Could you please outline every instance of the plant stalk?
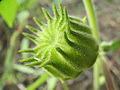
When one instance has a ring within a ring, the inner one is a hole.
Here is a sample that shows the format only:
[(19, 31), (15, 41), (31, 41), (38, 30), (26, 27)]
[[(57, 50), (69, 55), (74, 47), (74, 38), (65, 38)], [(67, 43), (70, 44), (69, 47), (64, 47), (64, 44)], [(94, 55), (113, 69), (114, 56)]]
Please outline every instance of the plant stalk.
[(99, 44), (100, 39), (99, 34), (99, 30), (96, 17), (93, 4), (92, 0), (83, 0), (83, 2), (85, 6), (87, 12), (89, 23), (92, 29), (93, 36), (96, 40)]
[(13, 72), (13, 68), (14, 62), (13, 57), (14, 55), (13, 54), (15, 49), (15, 45), (17, 38), (23, 30), (23, 28), (22, 30), (23, 26), (21, 23), (18, 28), (12, 35), (10, 39), (10, 42), (9, 47), (7, 51), (6, 58), (5, 56), (4, 69), (5, 67), (4, 72), (2, 77), (3, 81), (6, 80), (7, 80), (7, 83), (8, 81), (11, 85), (11, 83), (15, 83), (15, 80)]
[(38, 80), (37, 79), (34, 83), (27, 87), (27, 90), (34, 90), (38, 87), (42, 85), (48, 78), (49, 77), (48, 73), (45, 73), (39, 77)]
[[(100, 90), (100, 84), (99, 80), (101, 72), (102, 71), (104, 75), (106, 80), (106, 84), (108, 88), (108, 90), (114, 90), (114, 85), (113, 87), (112, 79), (110, 77), (110, 73), (107, 66), (106, 67), (105, 58), (103, 61), (104, 55), (100, 55), (101, 52), (103, 52), (99, 50), (99, 56), (98, 54), (97, 60), (94, 66), (94, 79), (93, 84), (94, 90)], [(100, 43), (99, 30), (96, 17), (94, 9), (94, 6), (92, 0), (83, 0), (83, 2), (85, 6), (88, 17), (89, 23), (92, 29), (92, 33), (94, 38), (95, 38), (99, 45)], [(108, 78), (109, 76), (109, 80)]]
[[(85, 6), (88, 17), (89, 22), (91, 29), (92, 27), (92, 32), (93, 36), (99, 44), (100, 41), (99, 32), (98, 28), (99, 30), (98, 26), (95, 13), (93, 3), (91, 0), (83, 0), (83, 2)], [(100, 69), (99, 71), (100, 67), (101, 69), (100, 64), (102, 61), (100, 63), (100, 59), (98, 58), (94, 66), (94, 74), (93, 72), (94, 76), (93, 86), (94, 90), (99, 90), (100, 88), (99, 78), (100, 74)]]

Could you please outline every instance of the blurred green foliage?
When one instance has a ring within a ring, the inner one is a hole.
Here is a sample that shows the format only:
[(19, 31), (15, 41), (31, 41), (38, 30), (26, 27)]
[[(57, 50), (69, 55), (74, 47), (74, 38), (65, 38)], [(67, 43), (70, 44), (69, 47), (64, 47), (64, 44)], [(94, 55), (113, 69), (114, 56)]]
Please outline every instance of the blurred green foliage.
[[(0, 0), (0, 20), (3, 19), (7, 25), (4, 26), (3, 21), (0, 27), (0, 33), (1, 33), (0, 37), (0, 53), (2, 57), (0, 57), (1, 64), (1, 66), (4, 60), (2, 75), (0, 71), (0, 73), (2, 77), (0, 77), (0, 90), (4, 90), (1, 88), (7, 87), (8, 84), (13, 84), (13, 82), (17, 85), (19, 86), (19, 84), (24, 85), (26, 86), (24, 87), (27, 88), (31, 87), (30, 86), (38, 88), (44, 85), (43, 83), (45, 83), (45, 87), (46, 88), (49, 90), (54, 90), (56, 86), (58, 79), (57, 79), (54, 77), (48, 77), (46, 73), (45, 73), (40, 69), (38, 69), (26, 66), (20, 64), (16, 64), (17, 61), (19, 57), (21, 58), (29, 56), (27, 54), (20, 56), (17, 52), (17, 50), (16, 46), (18, 46), (22, 49), (29, 48), (30, 45), (31, 47), (29, 40), (25, 38), (19, 38), (23, 35), (17, 36), (19, 35), (14, 33), (16, 33), (18, 27), (15, 25), (19, 25), (18, 26), (22, 23), (22, 29), (26, 29), (24, 27), (27, 23), (28, 25), (28, 18), (31, 14), (32, 18), (34, 16), (40, 17), (39, 18), (44, 21), (44, 18), (42, 14), (41, 13), (41, 8), (39, 7), (44, 6), (51, 14), (52, 9), (49, 6), (52, 4), (50, 3), (55, 3), (57, 6), (60, 2), (61, 3), (62, 0)], [(116, 42), (116, 40), (108, 42), (104, 42), (106, 43), (102, 46), (104, 50), (111, 51), (111, 49), (113, 50), (117, 50), (120, 46), (120, 38), (118, 41), (118, 38)], [(106, 81), (104, 77), (102, 76), (101, 75), (99, 79), (100, 85), (100, 86), (104, 84)], [(104, 0), (105, 3), (107, 1), (112, 4), (116, 2), (118, 5), (120, 0)], [(28, 80), (28, 74), (33, 77), (37, 77), (37, 78), (32, 78), (32, 81), (31, 84)], [(6, 44), (5, 46), (4, 42), (6, 43), (6, 39), (8, 44), (9, 43), (12, 42), (13, 46)], [(6, 34), (5, 34), (1, 32), (3, 32), (7, 30), (8, 29), (9, 29)], [(26, 82), (30, 84), (25, 85), (24, 83), (26, 81), (28, 81), (29, 82)], [(80, 12), (80, 10), (81, 9), (77, 8), (76, 11)], [(73, 1), (71, 0), (64, 0), (65, 2), (68, 1)], [(11, 38), (13, 40), (11, 41), (7, 40)], [(80, 6), (81, 3), (78, 3), (80, 8), (82, 5)], [(33, 24), (30, 20), (29, 24)], [(7, 38), (7, 34), (10, 37), (10, 38)], [(2, 34), (3, 34), (4, 36), (5, 37), (1, 37)], [(6, 59), (1, 59), (1, 58), (5, 58), (6, 56)], [(71, 6), (75, 4), (73, 3), (72, 3)], [(119, 16), (120, 15), (116, 13), (116, 15), (117, 15)], [(75, 15), (79, 15), (77, 14), (75, 13)], [(15, 29), (11, 29), (10, 28), (13, 28)], [(10, 90), (10, 87), (8, 87), (9, 89)], [(10, 30), (11, 30), (13, 31), (11, 32)], [(36, 79), (35, 83), (34, 81)], [(16, 37), (14, 38), (11, 37)], [(118, 57), (119, 58), (120, 60), (120, 57)], [(78, 0), (74, 0), (76, 1)], [(98, 0), (94, 0), (96, 1)], [(13, 32), (14, 34), (12, 34)], [(14, 43), (13, 41), (14, 39)], [(46, 83), (44, 82), (48, 82)], [(103, 0), (102, 1), (103, 3)], [(39, 2), (41, 3), (38, 3)], [(31, 17), (30, 18), (31, 20)], [(21, 45), (18, 45), (19, 44)], [(16, 57), (18, 58), (15, 58)]]
[[(0, 14), (6, 23), (7, 23), (10, 28), (13, 27), (14, 23), (16, 19), (16, 18), (17, 14), (16, 16), (18, 10), (19, 11), (23, 11), (33, 7), (35, 6), (38, 0), (2, 0), (0, 3)], [(24, 14), (28, 14), (28, 12), (26, 11), (22, 13), (22, 14), (26, 15)]]
[(15, 0), (2, 0), (0, 3), (0, 13), (4, 20), (5, 20), (9, 27), (12, 27), (13, 25), (14, 20), (15, 20), (17, 9), (19, 5), (17, 1)]

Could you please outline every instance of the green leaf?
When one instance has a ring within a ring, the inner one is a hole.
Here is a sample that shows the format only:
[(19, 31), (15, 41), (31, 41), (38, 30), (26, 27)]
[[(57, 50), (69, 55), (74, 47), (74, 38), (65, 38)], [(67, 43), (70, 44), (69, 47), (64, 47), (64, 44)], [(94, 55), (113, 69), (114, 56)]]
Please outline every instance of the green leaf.
[(13, 23), (15, 19), (18, 6), (19, 5), (17, 1), (15, 0), (4, 0), (0, 2), (0, 13), (3, 18), (10, 28), (11, 27), (13, 26)]
[(104, 52), (113, 51), (113, 52), (120, 48), (120, 38), (115, 38), (117, 39), (112, 40), (109, 42), (102, 42), (101, 47), (102, 48)]
[(111, 45), (112, 51), (116, 51), (119, 47), (120, 49), (120, 38), (118, 38), (111, 41), (112, 45), (111, 43), (112, 47)]

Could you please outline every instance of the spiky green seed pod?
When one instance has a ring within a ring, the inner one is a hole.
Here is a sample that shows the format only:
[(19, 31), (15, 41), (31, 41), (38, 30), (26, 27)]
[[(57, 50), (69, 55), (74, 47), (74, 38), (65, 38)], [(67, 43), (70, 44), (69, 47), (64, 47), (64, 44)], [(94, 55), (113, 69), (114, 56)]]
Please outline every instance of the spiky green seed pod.
[(53, 6), (54, 18), (51, 17), (48, 12), (44, 9), (43, 8), (43, 12), (47, 20), (47, 24), (45, 24), (41, 23), (38, 19), (34, 18), (34, 21), (40, 26), (41, 30), (41, 31), (34, 28), (30, 26), (27, 26), (28, 29), (32, 31), (35, 35), (36, 36), (27, 33), (23, 33), (23, 34), (34, 42), (35, 42), (36, 46), (35, 48), (24, 50), (20, 50), (20, 52), (27, 53), (32, 53), (33, 55), (33, 57), (21, 60), (21, 62), (27, 62), (27, 65), (32, 66), (36, 66), (44, 68), (46, 70), (53, 75), (63, 80), (73, 79), (77, 77), (80, 73), (89, 68), (93, 65), (96, 60), (96, 58), (98, 54), (98, 46), (96, 42), (92, 36), (91, 30), (87, 24), (86, 26), (85, 20), (74, 17), (69, 16), (66, 9), (62, 7), (62, 5), (59, 6), (60, 12), (59, 14), (58, 11), (55, 5)]

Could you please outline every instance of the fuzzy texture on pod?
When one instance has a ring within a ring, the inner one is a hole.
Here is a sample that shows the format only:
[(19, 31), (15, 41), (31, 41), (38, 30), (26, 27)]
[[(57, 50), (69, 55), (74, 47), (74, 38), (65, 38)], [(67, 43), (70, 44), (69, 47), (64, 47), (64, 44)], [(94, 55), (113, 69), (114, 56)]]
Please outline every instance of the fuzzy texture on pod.
[(29, 34), (27, 33), (23, 33), (24, 35), (33, 41), (36, 45), (34, 48), (24, 50), (20, 50), (20, 52), (25, 53), (32, 53), (33, 55), (33, 57), (24, 59), (19, 62), (27, 62), (27, 65), (32, 66), (36, 66), (44, 68), (48, 72), (62, 80), (67, 80), (76, 78), (80, 73), (89, 68), (95, 63), (97, 55), (98, 55), (98, 45), (92, 36), (91, 30), (89, 26), (87, 25), (86, 24), (85, 19), (81, 19), (74, 17), (68, 15), (66, 8), (64, 8), (61, 4), (59, 7), (59, 14), (55, 5), (53, 6), (54, 18), (50, 16), (48, 12), (44, 9), (43, 8), (43, 12), (47, 20), (47, 24), (44, 24), (37, 19), (35, 17), (34, 20), (41, 29), (41, 30), (36, 29), (30, 26), (27, 26), (28, 29), (34, 33), (34, 35)]

